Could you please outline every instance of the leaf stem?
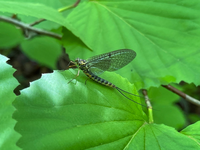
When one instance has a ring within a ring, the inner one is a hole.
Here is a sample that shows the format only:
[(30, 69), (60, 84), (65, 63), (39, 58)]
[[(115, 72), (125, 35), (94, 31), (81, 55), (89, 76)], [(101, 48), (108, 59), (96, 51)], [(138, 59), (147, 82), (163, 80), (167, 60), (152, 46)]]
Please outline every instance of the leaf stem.
[(194, 104), (195, 105), (200, 106), (200, 100), (198, 100), (186, 94), (181, 91), (180, 91), (174, 87), (170, 85), (162, 85), (162, 86), (176, 94), (183, 98), (189, 102)]
[(62, 12), (69, 9), (76, 7), (80, 2), (80, 0), (77, 0), (75, 3), (69, 6), (66, 6), (57, 10), (60, 12)]
[(149, 98), (147, 94), (147, 90), (145, 90), (143, 89), (142, 91), (145, 98), (145, 101), (147, 105), (149, 118), (149, 123), (153, 123), (154, 122), (153, 119), (153, 115), (152, 106)]

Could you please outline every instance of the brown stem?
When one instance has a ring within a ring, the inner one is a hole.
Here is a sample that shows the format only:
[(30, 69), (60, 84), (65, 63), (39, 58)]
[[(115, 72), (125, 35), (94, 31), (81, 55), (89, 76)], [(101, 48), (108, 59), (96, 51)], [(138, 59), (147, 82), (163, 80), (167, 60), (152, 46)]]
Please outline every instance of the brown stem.
[(73, 7), (76, 7), (80, 2), (80, 0), (78, 0), (74, 3)]
[(31, 27), (29, 24), (26, 24), (22, 22), (18, 21), (14, 19), (3, 16), (0, 16), (0, 20), (13, 24), (23, 29), (35, 32), (35, 33), (49, 36), (60, 40), (62, 37), (59, 35), (52, 32), (46, 31), (39, 29)]
[(36, 25), (44, 21), (46, 21), (46, 19), (41, 19), (37, 20), (34, 22), (28, 25), (32, 26)]
[(170, 85), (162, 85), (162, 86), (176, 94), (180, 96), (186, 100), (194, 104), (195, 105), (200, 106), (200, 101), (186, 94), (181, 91), (180, 91), (174, 87)]

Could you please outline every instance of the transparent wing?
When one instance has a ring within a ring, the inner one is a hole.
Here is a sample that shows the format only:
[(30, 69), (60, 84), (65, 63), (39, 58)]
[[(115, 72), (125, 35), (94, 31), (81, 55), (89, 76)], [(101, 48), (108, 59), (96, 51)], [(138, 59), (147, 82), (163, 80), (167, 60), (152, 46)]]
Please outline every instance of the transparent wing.
[(96, 67), (91, 67), (89, 70), (96, 75), (99, 75), (103, 73), (105, 71), (103, 70), (102, 70)]
[(103, 54), (95, 56), (92, 57), (87, 60), (87, 63), (91, 72), (99, 74), (105, 71), (115, 71), (123, 67), (132, 61), (136, 56), (136, 52), (132, 50), (126, 49), (120, 49), (122, 50), (118, 50)]

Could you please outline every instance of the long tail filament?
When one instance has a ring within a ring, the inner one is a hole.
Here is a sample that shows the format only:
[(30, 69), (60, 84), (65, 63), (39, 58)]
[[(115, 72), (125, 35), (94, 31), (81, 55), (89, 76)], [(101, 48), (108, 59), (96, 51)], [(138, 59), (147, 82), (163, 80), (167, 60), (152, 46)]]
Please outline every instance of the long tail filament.
[(148, 107), (135, 101), (131, 99), (121, 92), (125, 92), (125, 93), (133, 95), (138, 97), (143, 98), (142, 96), (139, 96), (128, 92), (121, 89), (122, 88), (116, 87), (117, 90), (126, 98), (134, 102), (135, 103), (140, 105), (146, 108)]

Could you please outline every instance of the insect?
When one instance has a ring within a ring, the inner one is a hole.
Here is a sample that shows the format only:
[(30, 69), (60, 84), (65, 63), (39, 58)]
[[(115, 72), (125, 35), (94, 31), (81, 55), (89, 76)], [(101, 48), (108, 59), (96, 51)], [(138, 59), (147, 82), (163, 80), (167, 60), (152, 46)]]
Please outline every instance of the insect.
[[(141, 97), (123, 90), (112, 83), (98, 76), (100, 74), (104, 72), (105, 71), (115, 71), (125, 66), (131, 62), (136, 56), (136, 52), (132, 50), (128, 49), (122, 49), (114, 51), (113, 51), (108, 53), (102, 54), (96, 56), (90, 57), (90, 58), (86, 60), (77, 58), (75, 61), (76, 64), (79, 69), (77, 74), (75, 78), (74, 79), (78, 76), (79, 76), (80, 70), (81, 70), (91, 79), (103, 85), (117, 89), (123, 96), (132, 101), (138, 104), (143, 105), (131, 99), (122, 93), (123, 92), (136, 96)], [(68, 83), (72, 81), (73, 79), (68, 82)]]

